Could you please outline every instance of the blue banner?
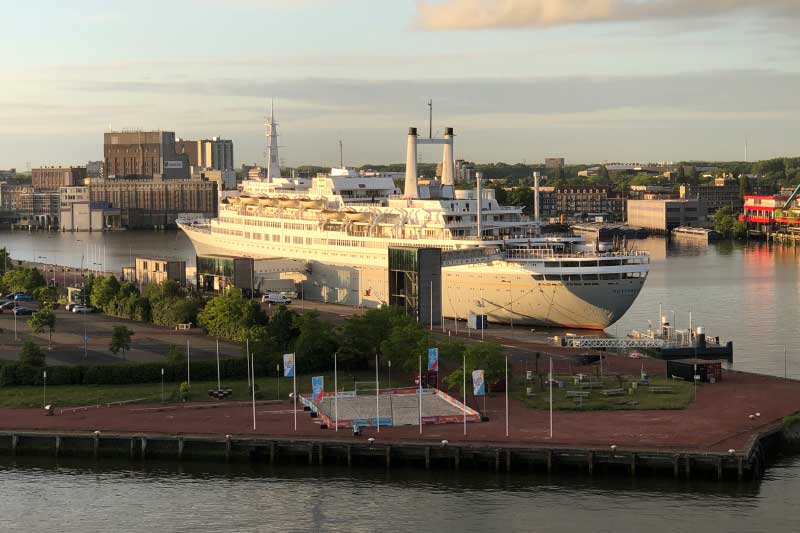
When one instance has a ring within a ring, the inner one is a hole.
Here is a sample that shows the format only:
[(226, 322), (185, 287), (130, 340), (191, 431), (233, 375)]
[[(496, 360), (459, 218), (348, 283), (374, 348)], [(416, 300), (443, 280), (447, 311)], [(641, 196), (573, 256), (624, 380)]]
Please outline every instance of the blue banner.
[(438, 352), (438, 348), (428, 348), (428, 365), (427, 367), (428, 371), (433, 371), (438, 372), (439, 368)]
[(324, 376), (312, 376), (312, 401), (317, 404), (321, 401), (324, 394)]
[(288, 353), (283, 355), (284, 373), (284, 377), (295, 377), (295, 353)]
[(484, 370), (475, 370), (472, 372), (473, 388), (473, 394), (476, 396), (485, 396), (485, 387)]

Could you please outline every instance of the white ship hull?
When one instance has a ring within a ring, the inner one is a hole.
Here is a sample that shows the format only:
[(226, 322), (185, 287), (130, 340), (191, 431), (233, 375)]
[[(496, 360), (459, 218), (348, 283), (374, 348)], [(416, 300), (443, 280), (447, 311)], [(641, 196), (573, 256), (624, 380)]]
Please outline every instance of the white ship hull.
[[(555, 281), (535, 280), (531, 269), (523, 263), (507, 261), (495, 261), (488, 263), (442, 267), (442, 309), (444, 317), (465, 319), (470, 313), (487, 314), (493, 322), (568, 328), (603, 329), (617, 321), (631, 306), (644, 284), (645, 277), (610, 279)], [(270, 246), (233, 236), (218, 236), (190, 225), (180, 224), (199, 255), (235, 255), (259, 259), (298, 258), (308, 264), (308, 272), (297, 276), (306, 299), (348, 305), (375, 307), (388, 301), (388, 283), (386, 250), (372, 250), (369, 260), (342, 253), (340, 259), (334, 256), (321, 258), (312, 247)], [(617, 266), (616, 271), (626, 270)]]

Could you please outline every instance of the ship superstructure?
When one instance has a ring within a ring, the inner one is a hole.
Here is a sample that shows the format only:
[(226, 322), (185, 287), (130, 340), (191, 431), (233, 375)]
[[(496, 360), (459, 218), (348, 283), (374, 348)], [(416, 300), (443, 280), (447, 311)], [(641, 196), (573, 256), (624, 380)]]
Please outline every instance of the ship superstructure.
[[(469, 313), (487, 314), (492, 322), (598, 329), (612, 324), (629, 308), (643, 286), (649, 267), (649, 256), (641, 251), (599, 249), (578, 237), (550, 237), (539, 235), (539, 222), (524, 215), (521, 207), (499, 205), (492, 190), (482, 190), (480, 178), (475, 189), (455, 190), (453, 182), (453, 129), (447, 128), (443, 139), (417, 139), (416, 129), (410, 128), (407, 143), (407, 160), (403, 192), (395, 186), (395, 175), (376, 173), (367, 175), (342, 167), (312, 178), (276, 178), (242, 182), (240, 193), (223, 199), (216, 220), (181, 220), (179, 224), (191, 239), (198, 254), (224, 254), (259, 258), (297, 258), (308, 265), (304, 273), (297, 275), (306, 299), (352, 305), (377, 306), (388, 302), (388, 247), (440, 247), (443, 252), (442, 275), (442, 309), (444, 316), (464, 319)], [(442, 179), (422, 182), (418, 179), (416, 150), (419, 143), (444, 145)]]

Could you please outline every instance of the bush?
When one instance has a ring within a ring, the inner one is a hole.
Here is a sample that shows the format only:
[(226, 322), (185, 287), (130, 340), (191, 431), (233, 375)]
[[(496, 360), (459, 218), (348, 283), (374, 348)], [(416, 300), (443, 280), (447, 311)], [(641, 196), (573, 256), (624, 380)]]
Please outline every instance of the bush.
[(20, 364), (24, 367), (43, 367), (45, 364), (45, 355), (39, 347), (32, 340), (28, 340), (23, 343), (20, 355)]
[[(172, 383), (182, 382), (186, 377), (186, 365), (185, 364), (169, 364), (155, 363), (83, 366), (59, 366), (47, 367), (48, 375), (48, 384), (57, 385), (120, 385), (150, 383), (161, 383), (161, 369), (164, 369), (164, 381)], [(41, 385), (43, 367), (30, 367), (14, 361), (0, 365), (0, 387)], [(245, 358), (220, 360), (220, 374), (223, 379), (243, 379), (247, 374)], [(191, 377), (199, 381), (217, 381), (216, 361), (196, 361), (191, 363)]]

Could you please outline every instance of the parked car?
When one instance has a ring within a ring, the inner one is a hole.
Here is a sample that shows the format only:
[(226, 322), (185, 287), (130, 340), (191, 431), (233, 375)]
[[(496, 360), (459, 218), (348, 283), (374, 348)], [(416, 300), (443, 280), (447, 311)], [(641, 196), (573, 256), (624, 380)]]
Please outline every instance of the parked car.
[(16, 302), (14, 301), (8, 301), (0, 305), (0, 310), (9, 310), (13, 309), (18, 306)]
[(80, 305), (76, 305), (72, 308), (72, 312), (75, 313), (85, 314), (94, 312), (94, 308), (89, 306)]
[(69, 303), (65, 305), (65, 310), (69, 312), (72, 312), (75, 307), (80, 304), (74, 303)]
[(29, 294), (23, 293), (16, 293), (14, 296), (14, 300), (17, 301), (31, 301), (33, 300), (33, 296)]
[(270, 293), (262, 296), (262, 303), (277, 304), (291, 304), (291, 299), (281, 294), (275, 293)]
[(31, 315), (35, 312), (31, 309), (22, 307), (18, 307), (14, 308), (13, 313), (20, 316), (25, 315)]

